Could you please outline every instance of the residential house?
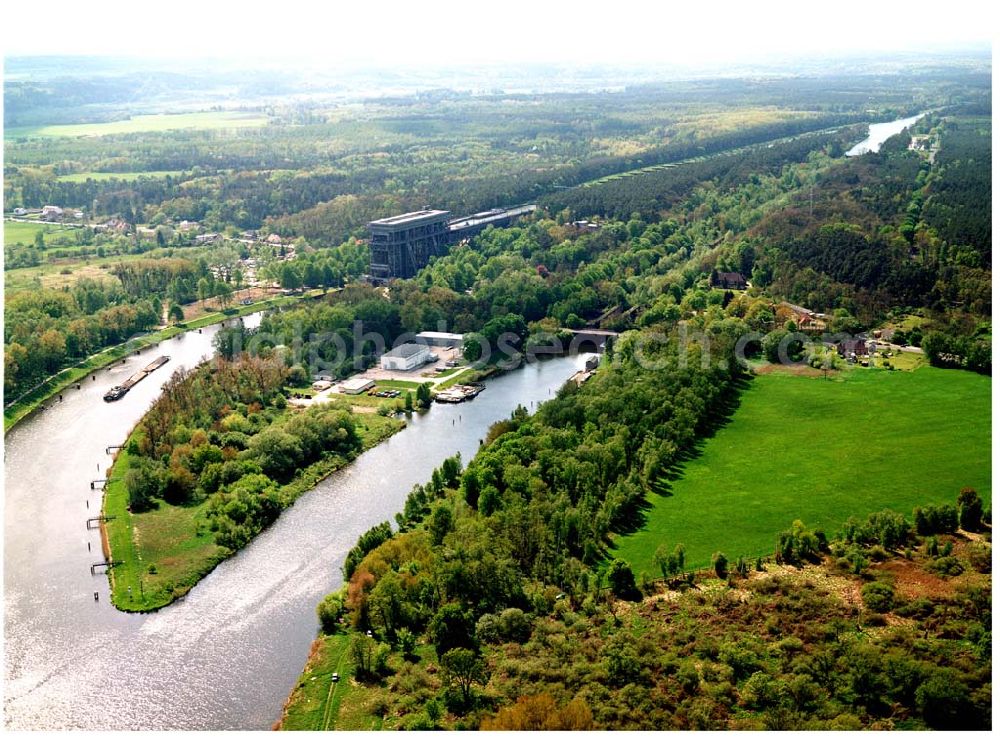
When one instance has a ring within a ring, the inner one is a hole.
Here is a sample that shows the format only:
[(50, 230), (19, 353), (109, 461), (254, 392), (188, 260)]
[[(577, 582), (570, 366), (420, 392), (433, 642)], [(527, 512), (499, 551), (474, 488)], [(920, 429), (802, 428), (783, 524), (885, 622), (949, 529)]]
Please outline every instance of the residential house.
[(52, 205), (47, 205), (42, 207), (41, 216), (42, 220), (49, 221), (57, 221), (62, 219), (64, 211), (61, 207)]
[(745, 290), (748, 285), (746, 278), (741, 273), (735, 272), (717, 272), (713, 270), (711, 278), (711, 283), (712, 287), (731, 290)]

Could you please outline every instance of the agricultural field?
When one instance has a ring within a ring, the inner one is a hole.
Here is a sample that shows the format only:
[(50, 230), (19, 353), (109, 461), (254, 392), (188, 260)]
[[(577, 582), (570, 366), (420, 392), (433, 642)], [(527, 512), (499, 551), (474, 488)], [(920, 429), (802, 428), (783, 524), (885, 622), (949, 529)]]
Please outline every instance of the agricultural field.
[(268, 120), (266, 116), (259, 113), (224, 111), (172, 114), (137, 115), (124, 120), (101, 123), (90, 123), (11, 128), (6, 130), (5, 139), (14, 139), (30, 137), (90, 137), (117, 134), (145, 133), (187, 129), (214, 130), (265, 126)]
[(655, 576), (654, 553), (659, 545), (685, 545), (689, 566), (705, 567), (716, 550), (730, 557), (773, 555), (775, 535), (796, 518), (831, 535), (847, 518), (889, 508), (910, 516), (915, 506), (931, 503), (953, 503), (962, 487), (974, 487), (988, 502), (991, 488), (990, 455), (990, 378), (977, 374), (924, 367), (911, 372), (848, 370), (833, 380), (775, 373), (755, 376), (730, 421), (702, 443), (692, 459), (681, 463), (674, 479), (663, 481), (663, 495), (651, 494), (645, 524), (638, 532), (619, 538), (611, 554), (628, 562), (636, 572)]

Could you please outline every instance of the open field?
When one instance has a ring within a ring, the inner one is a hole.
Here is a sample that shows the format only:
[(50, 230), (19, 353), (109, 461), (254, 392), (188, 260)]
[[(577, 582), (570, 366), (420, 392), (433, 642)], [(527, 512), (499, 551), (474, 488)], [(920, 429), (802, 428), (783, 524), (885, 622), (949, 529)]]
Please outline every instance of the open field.
[(676, 479), (663, 481), (665, 495), (650, 494), (646, 521), (641, 531), (619, 538), (611, 554), (630, 562), (635, 572), (655, 576), (654, 553), (659, 545), (685, 545), (689, 567), (706, 567), (714, 551), (723, 551), (733, 562), (737, 556), (773, 554), (775, 535), (799, 518), (809, 527), (823, 527), (831, 534), (847, 519), (890, 507), (909, 516), (918, 504), (954, 502), (961, 487), (972, 486), (989, 502), (991, 487), (990, 448), (990, 378), (968, 372), (924, 367), (911, 372), (856, 371), (845, 373), (835, 381), (777, 373), (755, 376), (730, 421), (700, 445), (694, 458), (680, 464)]
[(65, 232), (73, 228), (68, 226), (62, 226), (44, 223), (30, 223), (18, 221), (3, 221), (4, 246), (19, 244), (29, 246), (34, 244), (35, 234), (40, 231), (46, 234), (54, 232)]
[(5, 139), (14, 139), (24, 137), (64, 137), (97, 136), (188, 129), (213, 130), (243, 127), (264, 127), (267, 123), (267, 117), (261, 113), (225, 111), (174, 114), (138, 115), (125, 120), (102, 123), (55, 125), (36, 127), (18, 127), (7, 129), (5, 133)]
[(90, 257), (86, 259), (69, 259), (50, 262), (31, 267), (26, 267), (4, 271), (4, 288), (7, 294), (40, 287), (49, 288), (59, 288), (71, 286), (81, 279), (88, 278), (97, 280), (108, 279), (116, 279), (109, 273), (112, 265), (132, 259), (141, 259), (144, 255), (117, 255), (102, 257)]
[(180, 170), (161, 170), (159, 171), (135, 172), (86, 172), (63, 175), (57, 177), (57, 181), (82, 183), (90, 179), (98, 182), (111, 180), (134, 181), (143, 178), (161, 178), (169, 176), (175, 177), (185, 173)]

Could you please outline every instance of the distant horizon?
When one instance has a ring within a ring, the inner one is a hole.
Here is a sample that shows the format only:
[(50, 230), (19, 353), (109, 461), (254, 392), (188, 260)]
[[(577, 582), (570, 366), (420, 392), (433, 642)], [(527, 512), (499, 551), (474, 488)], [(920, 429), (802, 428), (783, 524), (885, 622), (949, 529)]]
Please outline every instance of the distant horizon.
[(46, 8), (55, 18), (72, 17), (72, 24), (54, 23), (38, 34), (22, 33), (15, 22), (4, 25), (4, 59), (59, 57), (143, 59), (204, 59), (304, 65), (397, 66), (424, 68), (509, 64), (652, 66), (689, 68), (788, 62), (797, 59), (879, 57), (892, 54), (991, 53), (993, 30), (980, 4), (965, 0), (955, 0), (945, 8), (920, 0), (901, 6), (842, 0), (836, 8), (803, 9), (800, 3), (778, 0), (753, 5), (724, 2), (701, 3), (694, 7), (652, 7), (638, 0), (618, 0), (612, 13), (606, 4), (590, 1), (542, 4), (510, 0), (501, 9), (468, 6), (454, 0), (441, 0), (416, 6), (395, 1), (373, 6), (318, 9), (304, 0), (285, 0), (280, 13), (259, 1), (242, 4), (236, 13), (226, 6), (175, 0), (168, 13), (138, 10), (125, 0), (104, 0), (84, 13), (66, 0), (53, 0)]

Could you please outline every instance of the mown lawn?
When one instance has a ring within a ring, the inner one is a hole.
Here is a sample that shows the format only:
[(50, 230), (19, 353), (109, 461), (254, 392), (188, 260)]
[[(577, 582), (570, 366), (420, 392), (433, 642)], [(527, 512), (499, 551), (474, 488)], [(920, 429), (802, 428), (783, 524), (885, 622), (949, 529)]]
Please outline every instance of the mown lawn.
[(968, 485), (979, 491), (989, 506), (991, 483), (990, 378), (966, 372), (923, 367), (909, 373), (857, 369), (839, 375), (837, 381), (781, 374), (755, 376), (730, 421), (701, 444), (694, 457), (678, 466), (676, 479), (664, 481), (665, 495), (650, 494), (646, 522), (638, 532), (619, 538), (610, 555), (628, 561), (637, 575), (660, 576), (652, 558), (658, 545), (684, 543), (689, 567), (707, 567), (714, 551), (723, 551), (732, 562), (737, 556), (773, 554), (775, 535), (797, 519), (833, 534), (847, 518), (889, 508), (910, 516), (915, 505), (954, 502), (960, 489)]

